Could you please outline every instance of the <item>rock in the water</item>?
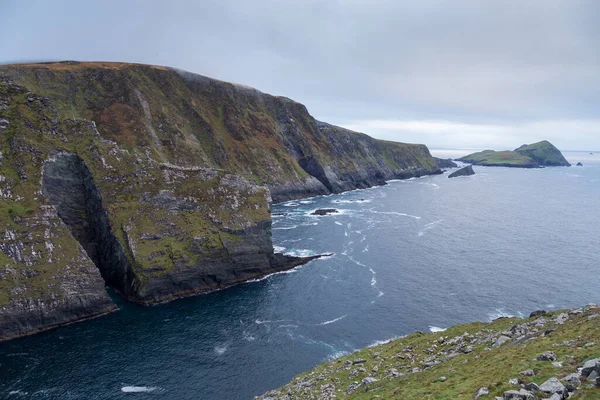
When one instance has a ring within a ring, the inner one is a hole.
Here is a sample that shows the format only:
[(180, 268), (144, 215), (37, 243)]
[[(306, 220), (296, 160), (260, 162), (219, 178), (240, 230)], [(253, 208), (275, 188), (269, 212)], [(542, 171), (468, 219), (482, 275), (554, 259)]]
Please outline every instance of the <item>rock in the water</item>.
[(448, 178), (452, 178), (462, 176), (467, 176), (474, 175), (475, 173), (472, 166), (470, 165), (469, 165), (458, 170), (449, 175)]
[(503, 397), (504, 400), (537, 400), (537, 396), (532, 392), (524, 389), (522, 389), (518, 391), (512, 390), (504, 392)]
[(436, 163), (438, 168), (442, 169), (443, 168), (455, 168), (459, 166), (451, 159), (445, 159), (435, 158)]
[(556, 361), (557, 359), (557, 357), (555, 353), (550, 351), (547, 351), (535, 358), (539, 361)]
[(331, 214), (338, 213), (338, 210), (336, 209), (317, 209), (317, 210), (310, 214), (313, 215), (323, 216)]
[(579, 162), (575, 165), (581, 167), (584, 165), (580, 162)]
[(545, 315), (547, 312), (544, 310), (535, 310), (537, 311), (533, 311), (529, 316), (529, 318), (537, 317), (540, 316)]

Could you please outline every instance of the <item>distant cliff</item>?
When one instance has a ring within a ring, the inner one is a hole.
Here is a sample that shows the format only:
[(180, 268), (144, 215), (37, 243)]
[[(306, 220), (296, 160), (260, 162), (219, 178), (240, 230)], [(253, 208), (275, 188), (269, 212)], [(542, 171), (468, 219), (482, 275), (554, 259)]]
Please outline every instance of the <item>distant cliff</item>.
[(219, 288), (309, 261), (274, 253), (271, 241), (270, 202), (384, 184), (385, 180), (440, 173), (426, 146), (377, 141), (368, 136), (316, 121), (302, 105), (286, 98), (267, 95), (256, 90), (168, 68), (130, 64), (65, 62), (0, 67), (0, 340), (107, 313), (115, 308), (104, 289), (106, 284), (128, 300), (147, 304)]
[(524, 168), (537, 168), (547, 166), (571, 166), (558, 149), (548, 141), (544, 140), (530, 145), (524, 145), (512, 151), (502, 151), (486, 150), (481, 152), (473, 153), (458, 160), (476, 165), (489, 166), (498, 166)]

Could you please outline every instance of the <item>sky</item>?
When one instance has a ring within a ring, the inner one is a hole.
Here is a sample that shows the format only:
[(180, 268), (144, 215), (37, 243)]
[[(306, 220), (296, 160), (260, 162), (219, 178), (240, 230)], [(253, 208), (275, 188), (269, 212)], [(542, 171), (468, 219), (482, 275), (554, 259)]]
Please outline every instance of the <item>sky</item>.
[(55, 60), (122, 61), (171, 66), (215, 78), (251, 86), (268, 93), (285, 96), (305, 104), (315, 118), (384, 139), (427, 144), (431, 148), (510, 149), (547, 138), (562, 150), (600, 150), (600, 0), (417, 0), (411, 1), (389, 0), (112, 0), (92, 1), (70, 0), (0, 0), (0, 63)]

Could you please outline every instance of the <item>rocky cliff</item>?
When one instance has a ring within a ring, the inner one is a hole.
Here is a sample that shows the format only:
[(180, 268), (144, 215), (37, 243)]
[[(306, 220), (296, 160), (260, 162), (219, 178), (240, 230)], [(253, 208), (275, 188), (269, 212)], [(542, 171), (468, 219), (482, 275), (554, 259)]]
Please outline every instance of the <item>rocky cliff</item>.
[(271, 241), (270, 202), (383, 184), (386, 179), (410, 177), (440, 172), (425, 146), (386, 142), (313, 120), (304, 106), (286, 98), (267, 95), (257, 90), (167, 68), (127, 64), (65, 62), (0, 67), (0, 340), (107, 313), (115, 308), (105, 290), (105, 284), (128, 300), (147, 304), (224, 287), (308, 261), (274, 253)]

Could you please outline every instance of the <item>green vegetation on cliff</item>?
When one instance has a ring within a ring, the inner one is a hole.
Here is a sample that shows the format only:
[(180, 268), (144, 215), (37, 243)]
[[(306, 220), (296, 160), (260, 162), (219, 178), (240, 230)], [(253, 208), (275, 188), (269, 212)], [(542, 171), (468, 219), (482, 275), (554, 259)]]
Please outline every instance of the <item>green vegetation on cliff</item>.
[(536, 168), (542, 166), (570, 166), (570, 165), (559, 150), (548, 141), (543, 141), (536, 143), (522, 146), (512, 151), (501, 151), (487, 150), (480, 152), (474, 153), (457, 160), (477, 165), (488, 166), (499, 166), (525, 168)]
[(253, 89), (167, 68), (132, 64), (67, 62), (0, 66), (0, 298), (0, 340), (110, 311), (115, 308), (104, 290), (105, 282), (130, 301), (151, 303), (224, 287), (298, 264), (298, 260), (272, 254), (270, 202), (373, 186), (394, 178), (405, 178), (440, 172), (425, 145), (382, 142), (362, 134), (316, 121), (303, 105), (286, 98), (272, 96)]
[[(440, 399), (472, 398), (483, 387), (487, 393), (481, 400), (501, 396), (511, 390), (519, 390), (531, 382), (539, 385), (554, 377), (560, 379), (575, 372), (588, 360), (600, 357), (600, 307), (591, 305), (580, 309), (560, 311), (526, 319), (512, 318), (501, 318), (489, 323), (474, 323), (454, 326), (440, 333), (417, 333), (358, 351), (350, 355), (326, 362), (309, 371), (298, 376), (282, 388), (268, 392), (260, 400), (324, 399)], [(572, 399), (596, 399), (600, 397), (600, 387), (596, 386), (595, 378), (587, 382), (582, 376)], [(542, 399), (551, 394), (532, 389), (532, 393)]]

